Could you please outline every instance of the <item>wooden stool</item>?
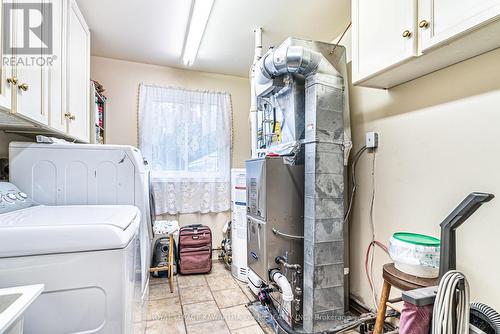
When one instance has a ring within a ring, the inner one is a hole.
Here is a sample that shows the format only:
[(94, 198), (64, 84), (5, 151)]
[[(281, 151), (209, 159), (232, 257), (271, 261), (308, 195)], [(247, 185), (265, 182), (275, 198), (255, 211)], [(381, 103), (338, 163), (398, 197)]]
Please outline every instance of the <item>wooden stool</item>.
[(439, 282), (439, 278), (428, 279), (430, 278), (422, 278), (404, 273), (395, 268), (395, 264), (391, 263), (383, 266), (383, 276), (384, 282), (382, 292), (380, 298), (375, 326), (373, 334), (382, 334), (387, 306), (393, 306), (388, 304), (389, 297), (392, 286), (400, 290), (404, 291), (433, 286), (437, 286)]
[(174, 250), (173, 252), (174, 244), (173, 233), (169, 233), (168, 237), (169, 237), (168, 261), (167, 266), (161, 267), (150, 268), (149, 272), (162, 272), (167, 271), (167, 275), (170, 289), (170, 292), (173, 293), (173, 286), (174, 264)]

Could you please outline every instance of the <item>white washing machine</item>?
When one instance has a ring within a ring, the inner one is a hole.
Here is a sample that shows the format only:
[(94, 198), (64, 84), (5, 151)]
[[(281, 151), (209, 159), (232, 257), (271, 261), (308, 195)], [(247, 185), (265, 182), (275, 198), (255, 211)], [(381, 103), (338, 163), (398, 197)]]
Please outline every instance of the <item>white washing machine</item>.
[(150, 184), (150, 176), (148, 166), (138, 149), (132, 146), (116, 145), (75, 144), (69, 143), (44, 144), (24, 142), (11, 142), (9, 146), (9, 159), (10, 181), (16, 185), (38, 203), (45, 205), (134, 205), (140, 209), (142, 214), (141, 238), (142, 276), (142, 295), (145, 312), (147, 312), (147, 303), (149, 292), (149, 269), (151, 262), (151, 245), (153, 237), (152, 226), (154, 211), (154, 201)]
[(42, 283), (46, 286), (43, 294), (32, 304), (25, 314), (24, 333), (45, 334), (72, 333), (132, 333), (137, 327), (142, 328), (138, 313), (134, 312), (141, 308), (137, 297), (141, 290), (140, 281), (140, 249), (139, 228), (141, 219), (139, 210), (132, 206), (47, 206), (37, 205), (10, 183), (0, 181), (0, 288)]

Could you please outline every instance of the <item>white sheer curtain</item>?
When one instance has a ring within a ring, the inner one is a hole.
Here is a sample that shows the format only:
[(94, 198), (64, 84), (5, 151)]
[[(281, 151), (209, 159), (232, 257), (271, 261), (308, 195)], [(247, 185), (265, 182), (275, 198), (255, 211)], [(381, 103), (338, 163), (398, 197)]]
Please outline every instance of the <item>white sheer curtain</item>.
[(141, 84), (139, 95), (139, 147), (151, 167), (157, 214), (202, 213), (227, 211), (230, 207), (230, 183), (231, 129), (231, 103), (229, 94), (161, 87)]

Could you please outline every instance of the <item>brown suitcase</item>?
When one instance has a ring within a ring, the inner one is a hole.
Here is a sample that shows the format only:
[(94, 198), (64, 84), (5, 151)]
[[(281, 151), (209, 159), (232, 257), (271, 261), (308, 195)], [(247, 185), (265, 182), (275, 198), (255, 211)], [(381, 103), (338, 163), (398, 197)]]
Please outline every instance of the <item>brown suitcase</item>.
[(181, 228), (179, 234), (179, 266), (181, 274), (202, 274), (209, 273), (212, 268), (212, 234), (209, 227), (199, 224), (186, 226)]

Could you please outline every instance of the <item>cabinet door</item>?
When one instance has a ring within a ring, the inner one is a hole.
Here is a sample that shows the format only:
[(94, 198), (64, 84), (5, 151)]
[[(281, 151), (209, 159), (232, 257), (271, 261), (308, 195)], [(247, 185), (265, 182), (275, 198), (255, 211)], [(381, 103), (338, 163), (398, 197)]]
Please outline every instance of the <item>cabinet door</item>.
[(419, 45), (419, 49), (424, 53), (439, 45), (447, 42), (451, 39), (457, 37), (492, 21), (500, 18), (500, 0), (462, 0), (458, 1), (454, 0), (419, 0), (419, 28), (420, 32)]
[[(37, 122), (48, 126), (47, 102), (44, 89), (47, 88), (46, 82), (48, 77), (46, 71), (40, 67), (36, 68), (32, 68), (21, 66), (17, 66), (17, 73), (18, 82), (17, 91), (17, 98), (16, 111), (17, 113)], [(26, 90), (20, 89), (24, 86)]]
[(89, 141), (90, 129), (89, 106), (90, 96), (90, 32), (74, 0), (70, 0), (68, 19), (67, 60), (68, 64), (67, 69), (67, 93), (68, 95), (67, 112), (72, 115), (68, 122), (68, 134), (87, 142)]
[(353, 26), (352, 30), (353, 66), (353, 79), (354, 83), (361, 81), (381, 71), (389, 68), (417, 55), (416, 31), (417, 5), (416, 0), (352, 0), (352, 20)]
[[(0, 65), (0, 108), (5, 111), (11, 111), (11, 84), (7, 80), (11, 80), (13, 76), (12, 70), (13, 70), (11, 66), (5, 66), (3, 60)], [(4, 27), (3, 16), (4, 18), (3, 6), (2, 6), (5, 1), (0, 1), (0, 40), (3, 41), (7, 34), (11, 34), (13, 29), (5, 29)], [(8, 57), (11, 55), (5, 55), (3, 47), (3, 43), (0, 43), (0, 58)]]
[[(32, 10), (22, 6), (24, 2), (18, 0), (14, 2), (14, 8), (11, 14), (13, 25), (13, 45), (16, 51), (16, 65), (14, 71), (18, 80), (15, 96), (16, 97), (15, 112), (39, 123), (48, 125), (47, 104), (46, 94), (43, 90), (47, 88), (46, 81), (48, 76), (46, 67), (40, 65), (42, 60), (42, 49), (45, 48), (43, 39), (32, 33), (30, 29), (25, 28), (32, 25), (32, 21), (43, 21), (44, 13), (42, 5), (36, 8), (39, 10)], [(32, 6), (36, 3), (28, 3)], [(30, 22), (25, 22), (27, 18)], [(25, 14), (29, 11), (29, 15)]]
[(52, 6), (53, 28), (53, 37), (52, 35), (54, 60), (52, 64), (48, 69), (49, 76), (48, 80), (49, 126), (62, 132), (66, 132), (67, 121), (64, 115), (64, 106), (66, 102), (66, 95), (64, 90), (66, 78), (66, 69), (65, 65), (66, 55), (63, 51), (66, 47), (66, 39), (67, 1), (63, 0), (49, 0)]

